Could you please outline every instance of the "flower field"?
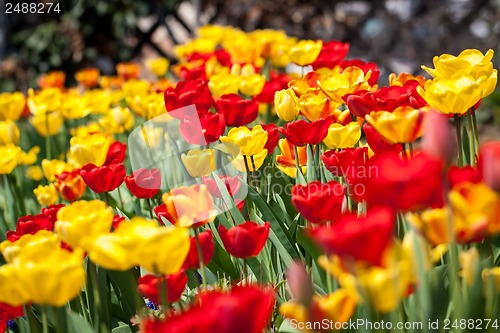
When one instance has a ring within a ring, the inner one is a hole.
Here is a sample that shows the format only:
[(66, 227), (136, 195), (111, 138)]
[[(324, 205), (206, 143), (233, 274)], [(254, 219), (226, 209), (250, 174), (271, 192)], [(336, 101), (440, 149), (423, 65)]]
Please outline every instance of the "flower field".
[(427, 77), (395, 72), (384, 78), (376, 64), (348, 57), (349, 44), (336, 41), (300, 40), (275, 30), (242, 31), (233, 27), (205, 26), (198, 30), (196, 39), (175, 48), (178, 60), (174, 65), (164, 58), (116, 65), (116, 76), (102, 76), (95, 67), (76, 72), (76, 86), (66, 87), (66, 72), (54, 71), (41, 75), (36, 88), (21, 92), (0, 92), (0, 233), (0, 331), (44, 333), (52, 332), (239, 333), (288, 332), (436, 332), (499, 331), (500, 307), (500, 142), (480, 142), (476, 114), (481, 112), (481, 101), (495, 91), (498, 76), (492, 62), (493, 52), (468, 49), (457, 55), (442, 54), (433, 58), (433, 68), (423, 66)]

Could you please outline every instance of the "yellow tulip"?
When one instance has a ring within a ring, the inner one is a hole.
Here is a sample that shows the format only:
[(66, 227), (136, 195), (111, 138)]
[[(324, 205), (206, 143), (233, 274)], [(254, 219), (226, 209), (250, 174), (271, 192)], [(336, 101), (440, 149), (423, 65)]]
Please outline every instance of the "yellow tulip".
[(414, 80), (419, 82), (419, 84), (423, 86), (425, 84), (426, 80), (423, 76), (415, 76), (411, 74), (403, 72), (398, 75), (394, 74), (396, 73), (391, 73), (388, 77), (390, 87), (391, 86), (398, 86), (402, 87), (406, 82), (410, 80)]
[(7, 304), (11, 306), (20, 306), (29, 302), (30, 300), (30, 296), (21, 281), (20, 276), (19, 278), (20, 273), (16, 266), (9, 264), (4, 265), (0, 266), (0, 302)]
[(59, 131), (63, 124), (63, 118), (60, 112), (57, 111), (53, 112), (49, 112), (33, 116), (29, 120), (31, 124), (35, 129), (38, 133), (40, 135), (44, 137), (57, 135)]
[(205, 176), (209, 174), (214, 171), (215, 167), (215, 151), (211, 149), (202, 149), (204, 150), (196, 149), (192, 149), (186, 154), (182, 154), (181, 157), (182, 161), (188, 172), (192, 177), (198, 177)]
[(57, 203), (58, 199), (58, 194), (56, 189), (54, 185), (50, 184), (45, 186), (39, 185), (38, 187), (33, 190), (34, 196), (35, 195), (37, 200), (40, 205), (48, 206)]
[(237, 94), (239, 90), (240, 84), (240, 77), (234, 74), (220, 73), (221, 74), (216, 74), (210, 77), (208, 84), (209, 89), (214, 96), (219, 97), (226, 94)]
[(0, 146), (0, 174), (10, 174), (18, 164), (22, 151), (19, 147), (12, 144)]
[(127, 104), (134, 113), (147, 120), (149, 120), (166, 113), (166, 111), (163, 93), (152, 93), (146, 96), (140, 96), (128, 97), (126, 98)]
[(494, 51), (490, 48), (483, 56), (482, 52), (476, 49), (466, 49), (457, 56), (446, 54), (434, 57), (433, 61), (435, 68), (429, 68), (423, 65), (422, 68), (435, 78), (455, 79), (464, 75), (470, 76), (479, 84), (479, 88), (481, 91), (481, 97), (483, 98), (491, 94), (495, 88), (497, 81), (497, 70), (493, 69), (493, 65), (491, 61), (494, 55)]
[[(279, 139), (278, 145), (280, 150), (280, 154), (276, 156), (277, 168), (290, 177), (295, 178), (297, 170), (296, 166), (294, 146), (285, 139)], [(297, 151), (299, 156), (299, 165), (303, 173), (306, 171), (307, 157), (306, 146), (301, 147), (297, 147)]]
[(280, 119), (286, 122), (289, 122), (295, 119), (298, 115), (300, 110), (299, 107), (299, 100), (296, 95), (292, 88), (282, 90), (275, 92), (274, 103), (276, 113)]
[(482, 98), (482, 93), (480, 86), (485, 82), (482, 77), (478, 82), (471, 75), (462, 75), (451, 79), (438, 77), (434, 79), (426, 81), (423, 89), (421, 86), (417, 86), (417, 91), (425, 100), (428, 104), (439, 112), (445, 114), (456, 114), (460, 115), (465, 113)]
[(33, 146), (28, 152), (22, 152), (20, 158), (19, 163), (23, 165), (30, 165), (34, 164), (37, 160), (37, 156), (40, 150), (41, 149), (37, 146)]
[(351, 122), (345, 126), (337, 123), (330, 125), (327, 136), (323, 141), (330, 149), (335, 149), (353, 147), (359, 140), (361, 136), (361, 130), (360, 125), (356, 122)]
[(15, 122), (9, 119), (8, 119), (4, 121), (0, 121), (0, 145), (13, 144), (17, 145), (19, 143), (19, 139), (20, 135), (19, 130)]
[(185, 58), (186, 56), (196, 52), (203, 54), (214, 52), (218, 42), (216, 39), (197, 38), (187, 43), (182, 44), (175, 47), (175, 53), (179, 59)]
[(159, 226), (156, 222), (147, 220), (139, 217), (135, 217), (128, 222), (122, 222), (113, 233), (110, 233), (99, 236), (95, 241), (89, 254), (91, 260), (104, 268), (123, 271), (139, 265), (152, 272), (159, 274), (174, 274), (179, 271), (189, 251), (190, 243), (189, 234), (186, 228), (165, 227)]
[(368, 81), (371, 75), (371, 70), (365, 76), (364, 71), (357, 67), (348, 67), (341, 73), (335, 70), (332, 71), (328, 74), (322, 75), (317, 82), (318, 85), (325, 94), (333, 101), (340, 104), (344, 103), (342, 98), (344, 95), (352, 93), (359, 90), (369, 90), (370, 88)]
[(56, 88), (48, 88), (40, 91), (36, 93), (31, 89), (28, 90), (28, 98), (27, 102), (30, 112), (35, 116), (41, 116), (50, 113), (58, 111), (61, 105), (62, 93), (60, 89)]
[(130, 131), (134, 124), (134, 119), (132, 114), (127, 107), (116, 107), (109, 110), (99, 121), (99, 123), (106, 132), (110, 134), (120, 134), (126, 131)]
[(449, 242), (448, 220), (448, 216), (445, 209), (433, 209), (424, 211), (419, 215), (418, 214), (408, 213), (406, 216), (407, 221), (420, 230), (433, 245), (445, 244)]
[(461, 266), (462, 269), (460, 273), (462, 277), (468, 286), (473, 286), (476, 281), (476, 277), (478, 274), (480, 267), (480, 257), (477, 248), (473, 247), (468, 250), (461, 252), (459, 257)]
[(256, 125), (251, 130), (246, 127), (242, 126), (242, 127), (233, 128), (229, 131), (227, 136), (221, 136), (220, 141), (225, 144), (233, 144), (237, 145), (240, 149), (241, 154), (246, 156), (250, 156), (261, 153), (264, 149), (268, 137), (268, 133), (263, 129), (261, 125)]
[(50, 160), (44, 159), (41, 164), (42, 166), (42, 170), (45, 177), (49, 182), (53, 182), (55, 180), (55, 176), (67, 171), (69, 172), (73, 170), (73, 169), (70, 165), (63, 161), (59, 160)]
[(40, 166), (31, 166), (27, 168), (25, 172), (25, 176), (30, 179), (35, 181), (39, 181), (43, 178), (43, 174), (42, 170)]
[(317, 120), (321, 118), (325, 118), (337, 111), (336, 109), (337, 105), (331, 101), (322, 91), (318, 90), (313, 90), (315, 91), (310, 91), (300, 96), (299, 103), (300, 109), (303, 115), (311, 122)]
[(61, 100), (61, 105), (59, 109), (60, 112), (65, 119), (81, 119), (90, 114), (92, 110), (85, 105), (84, 101), (76, 92), (72, 93), (73, 92), (63, 93)]
[(497, 292), (500, 291), (500, 267), (492, 267), (494, 268), (489, 268), (483, 269), (482, 274), (482, 279), (486, 285), (487, 287), (489, 283), (492, 283), (494, 287)]
[(12, 93), (0, 93), (0, 121), (10, 120), (14, 121), (18, 120), (25, 108), (26, 102), (25, 98), (22, 93), (18, 92)]
[(388, 142), (394, 144), (398, 144), (412, 142), (421, 136), (423, 131), (423, 126), (422, 126), (425, 113), (419, 109), (414, 109), (410, 107), (398, 107), (393, 112), (381, 111), (373, 111), (365, 117), (368, 123), (372, 125), (375, 130)]
[(244, 75), (240, 76), (239, 89), (242, 94), (249, 96), (253, 96), (257, 95), (261, 93), (264, 87), (265, 81), (265, 76), (258, 74), (253, 74), (251, 75)]
[(70, 133), (72, 136), (85, 138), (91, 135), (98, 133), (104, 134), (105, 133), (98, 123), (96, 122), (91, 121), (84, 125), (73, 128), (70, 129)]
[(134, 80), (128, 80), (123, 84), (121, 89), (122, 93), (125, 97), (128, 96), (145, 96), (149, 93), (150, 85), (151, 85), (148, 81), (144, 80), (138, 80), (132, 79)]
[(91, 250), (93, 243), (98, 236), (109, 233), (112, 224), (113, 216), (113, 212), (111, 208), (106, 206), (104, 202), (96, 200), (90, 201), (77, 201), (60, 209), (57, 214), (57, 220), (55, 224), (54, 229), (61, 239), (73, 248), (81, 248), (87, 252)]
[(78, 163), (82, 166), (88, 163), (92, 163), (98, 166), (102, 166), (105, 162), (108, 150), (111, 143), (111, 137), (105, 134), (95, 133), (97, 134), (90, 135), (86, 137), (72, 137), (70, 140), (70, 151), (72, 156), (75, 160)]
[(145, 62), (148, 67), (156, 76), (161, 77), (165, 75), (167, 71), (170, 64), (169, 60), (167, 58), (162, 57), (154, 59), (149, 59)]
[(222, 44), (223, 48), (228, 51), (231, 56), (231, 59), (236, 63), (245, 63), (258, 65), (262, 65), (262, 56), (264, 49), (264, 45), (258, 42), (255, 37), (240, 31), (234, 34), (233, 34), (232, 38), (225, 38)]
[[(240, 172), (252, 172), (258, 170), (263, 164), (268, 152), (267, 149), (263, 149), (262, 151), (258, 153), (251, 156), (247, 156), (240, 154), (235, 157), (231, 160), (231, 164)], [(244, 162), (246, 158), (246, 163)]]
[[(213, 221), (217, 215), (217, 212), (214, 208), (213, 199), (205, 185), (195, 184), (188, 187), (184, 186), (170, 190), (170, 193), (165, 193), (162, 198), (170, 215), (176, 220), (174, 224), (184, 227), (196, 226), (208, 223)], [(192, 204), (196, 201), (196, 205)]]
[(107, 112), (111, 105), (113, 101), (113, 94), (109, 91), (98, 89), (93, 89), (91, 90), (86, 90), (81, 97), (82, 102), (88, 110), (92, 113), (96, 114), (103, 113)]
[(305, 66), (310, 64), (314, 62), (318, 56), (321, 51), (323, 44), (321, 40), (316, 41), (312, 40), (300, 40), (295, 46), (291, 47), (289, 52), (290, 60), (296, 64), (300, 66)]
[(4, 257), (7, 263), (11, 263), (18, 258), (20, 254), (26, 255), (26, 254), (39, 252), (45, 249), (56, 249), (60, 247), (60, 241), (57, 236), (53, 232), (46, 230), (40, 230), (34, 234), (26, 234), (20, 237), (17, 241), (13, 242), (7, 240), (0, 243), (0, 251)]

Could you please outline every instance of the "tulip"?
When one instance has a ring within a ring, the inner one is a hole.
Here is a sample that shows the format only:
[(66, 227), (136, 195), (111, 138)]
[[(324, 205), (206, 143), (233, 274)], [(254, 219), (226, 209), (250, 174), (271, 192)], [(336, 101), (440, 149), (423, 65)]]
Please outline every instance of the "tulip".
[(241, 93), (247, 96), (254, 96), (259, 94), (263, 90), (264, 86), (266, 80), (264, 75), (256, 74), (252, 74), (250, 75), (241, 75), (239, 83), (239, 89)]
[(455, 136), (454, 132), (450, 126), (448, 119), (446, 116), (431, 111), (427, 116), (423, 128), (423, 138), (422, 145), (424, 150), (434, 157), (443, 159), (448, 166), (455, 160), (456, 154), (456, 149)]
[(340, 177), (344, 177), (348, 182), (355, 177), (357, 172), (364, 172), (365, 164), (368, 159), (368, 151), (366, 147), (359, 147), (357, 148), (345, 148), (340, 151), (332, 150), (328, 151), (321, 156), (321, 158), (327, 170), (331, 172), (335, 176)]
[(290, 60), (296, 64), (300, 66), (304, 66), (309, 65), (314, 62), (320, 53), (322, 49), (323, 43), (321, 40), (316, 41), (310, 40), (301, 40), (294, 46), (290, 50)]
[(239, 154), (231, 160), (231, 164), (239, 171), (243, 173), (248, 172), (253, 172), (259, 169), (263, 164), (267, 155), (267, 150), (263, 148), (259, 153), (249, 156)]
[(270, 123), (272, 124), (264, 124), (260, 126), (264, 129), (263, 130), (267, 132), (268, 136), (264, 149), (266, 149), (268, 154), (271, 155), (278, 144), (279, 138), (279, 133), (276, 124)]
[(379, 266), (382, 264), (382, 258), (391, 240), (392, 236), (395, 215), (393, 211), (388, 208), (369, 210), (366, 216), (359, 218), (354, 215), (350, 214), (343, 215), (337, 222), (331, 225), (326, 225), (315, 228), (309, 229), (308, 233), (312, 240), (320, 246), (327, 255), (335, 254), (343, 258), (366, 262), (372, 265)]
[(98, 69), (96, 68), (87, 68), (79, 70), (75, 74), (75, 80), (84, 87), (88, 89), (95, 87), (97, 85), (100, 73)]
[(475, 284), (476, 276), (478, 276), (480, 260), (479, 253), (477, 248), (470, 248), (470, 249), (461, 253), (459, 257), (462, 269), (461, 274), (464, 280), (468, 286), (472, 286)]
[(55, 176), (55, 180), (54, 184), (58, 192), (64, 200), (71, 201), (71, 202), (77, 200), (82, 197), (86, 189), (86, 185), (83, 179), (80, 175), (80, 171), (81, 170), (77, 169), (71, 172), (64, 172), (60, 174)]
[[(202, 293), (194, 304), (185, 312), (180, 312), (170, 316), (166, 321), (155, 319), (148, 319), (141, 330), (145, 333), (157, 333), (176, 332), (180, 333), (199, 332), (207, 332), (230, 333), (234, 332), (247, 333), (261, 333), (266, 328), (271, 317), (275, 301), (275, 297), (274, 292), (270, 289), (266, 289), (256, 286), (247, 286), (243, 287), (234, 287), (230, 290), (225, 292), (221, 291), (216, 291), (208, 293)], [(220, 316), (221, 311), (225, 313), (225, 316)]]
[(299, 99), (299, 105), (301, 113), (310, 121), (315, 121), (322, 118), (326, 118), (334, 113), (337, 106), (320, 90), (315, 90), (302, 94)]
[(334, 71), (329, 74), (323, 75), (319, 77), (317, 84), (321, 89), (325, 95), (329, 97), (334, 102), (340, 104), (344, 103), (344, 95), (351, 94), (359, 90), (367, 90), (371, 87), (368, 82), (372, 72), (365, 74), (362, 69), (355, 67), (348, 67), (341, 73)]
[(492, 268), (487, 268), (483, 269), (481, 276), (482, 276), (483, 283), (487, 283), (492, 282), (497, 292), (500, 290), (500, 267), (494, 267)]
[(457, 166), (451, 166), (448, 170), (448, 180), (449, 184), (452, 189), (457, 185), (466, 182), (474, 183), (478, 183), (482, 181), (482, 177), (477, 169), (469, 165), (461, 168)]
[(19, 218), (17, 222), (15, 231), (9, 230), (6, 234), (7, 239), (11, 242), (15, 242), (22, 236), (26, 234), (34, 234), (41, 230), (45, 230), (52, 231), (54, 223), (49, 217), (43, 214), (38, 214), (36, 215), (27, 215)]
[(55, 232), (60, 236), (62, 240), (73, 248), (81, 248), (88, 252), (92, 247), (93, 243), (97, 237), (104, 234), (108, 234), (113, 220), (113, 213), (111, 208), (107, 207), (103, 201), (96, 200), (90, 201), (78, 201), (60, 209), (57, 214), (57, 221), (55, 224)]
[(37, 82), (40, 87), (40, 88), (44, 89), (49, 88), (63, 88), (64, 86), (65, 78), (66, 74), (62, 71), (50, 71), (49, 73), (43, 74), (38, 78)]
[(106, 160), (106, 158), (111, 142), (111, 138), (103, 134), (98, 133), (85, 137), (72, 137), (70, 140), (70, 151), (72, 156), (79, 165), (82, 166), (86, 164), (91, 163), (99, 167), (103, 165)]
[[(280, 149), (281, 154), (276, 156), (276, 160), (279, 169), (289, 176), (295, 178), (297, 169), (296, 166), (296, 157), (294, 149), (294, 146), (285, 139), (280, 139), (278, 144)], [(297, 147), (299, 165), (304, 173), (304, 169), (307, 163), (307, 156), (306, 147)]]
[(68, 172), (72, 171), (72, 167), (70, 165), (63, 161), (59, 160), (51, 160), (43, 159), (41, 164), (42, 166), (42, 170), (45, 177), (49, 182), (53, 182), (55, 179), (56, 175), (60, 175), (64, 172)]
[(327, 43), (323, 43), (322, 48), (317, 58), (311, 64), (314, 70), (322, 68), (328, 68), (332, 69), (340, 63), (347, 55), (350, 47), (349, 43), (344, 43), (337, 41), (333, 40)]
[(375, 86), (377, 83), (380, 76), (380, 71), (375, 63), (371, 62), (366, 62), (362, 60), (358, 59), (352, 59), (348, 60), (343, 60), (338, 66), (343, 70), (354, 67), (361, 69), (367, 76), (370, 72), (370, 77), (366, 80), (370, 86)]
[(177, 84), (175, 88), (170, 87), (165, 90), (164, 95), (165, 105), (168, 112), (194, 104), (198, 112), (207, 111), (215, 104), (206, 81), (202, 79), (195, 79), (197, 80), (182, 81)]
[(484, 181), (489, 187), (497, 192), (500, 192), (500, 142), (491, 142), (484, 144), (480, 147), (478, 169)]
[(0, 146), (0, 174), (10, 174), (15, 168), (18, 164), (18, 161), (22, 152), (20, 147), (11, 144), (5, 145)]
[(240, 82), (241, 78), (238, 75), (226, 73), (220, 73), (214, 75), (210, 77), (208, 84), (211, 93), (216, 97), (220, 97), (224, 95), (233, 94), (237, 94), (239, 90), (240, 86)]
[(95, 239), (89, 253), (90, 259), (97, 264), (107, 269), (124, 271), (136, 266), (142, 266), (147, 270), (156, 274), (170, 275), (178, 273), (189, 251), (189, 234), (187, 229), (183, 228), (158, 226), (156, 222), (147, 220), (139, 217), (134, 217), (128, 222), (124, 222), (120, 223), (113, 233), (109, 233), (103, 234)]
[(294, 298), (297, 299), (298, 303), (308, 306), (311, 302), (312, 298), (314, 294), (314, 288), (312, 283), (311, 278), (307, 272), (305, 265), (300, 261), (294, 261), (288, 268), (286, 272), (286, 276), (288, 285), (291, 293)]
[(221, 142), (236, 145), (240, 148), (241, 154), (245, 156), (250, 156), (261, 153), (264, 149), (268, 136), (268, 134), (259, 124), (251, 129), (244, 127), (232, 128), (228, 133), (228, 135), (220, 138)]
[(286, 122), (292, 121), (298, 116), (299, 112), (299, 101), (294, 91), (290, 88), (282, 90), (276, 92), (274, 98), (274, 106), (277, 114), (280, 119)]
[[(232, 196), (236, 195), (240, 189), (242, 180), (241, 176), (229, 177), (231, 176), (217, 176), (220, 180), (225, 186), (227, 190), (229, 195)], [(216, 198), (224, 198), (215, 180), (209, 177), (202, 177), (202, 181), (205, 185), (212, 196)]]
[(257, 118), (258, 112), (258, 103), (253, 100), (246, 100), (242, 98), (235, 94), (231, 94), (227, 95), (224, 95), (216, 102), (224, 116), (225, 121), (227, 126), (233, 126), (237, 127), (246, 125), (252, 122)]
[(121, 62), (116, 65), (116, 69), (118, 76), (125, 80), (134, 80), (138, 78), (140, 73), (140, 68), (139, 64), (133, 63)]
[[(213, 200), (206, 186), (199, 184), (195, 184), (188, 187), (185, 186), (173, 189), (169, 193), (165, 193), (162, 197), (162, 199), (166, 205), (167, 211), (174, 220), (176, 225), (178, 224), (185, 227), (198, 227), (213, 221), (217, 215), (217, 211), (214, 209)], [(191, 204), (194, 202), (198, 203), (195, 205)]]
[(160, 304), (161, 302), (159, 295), (160, 286), (166, 284), (166, 298), (169, 304), (179, 301), (187, 284), (187, 276), (184, 270), (180, 270), (178, 273), (159, 277), (149, 274), (140, 277), (138, 281), (138, 291), (144, 296), (156, 304)]
[(27, 178), (37, 182), (41, 180), (43, 177), (43, 172), (40, 166), (30, 166), (28, 167), (27, 167), (24, 174)]
[(340, 216), (345, 193), (345, 188), (341, 184), (334, 180), (333, 180), (323, 185), (320, 181), (315, 181), (311, 182), (306, 185), (295, 185), (292, 189), (292, 203), (299, 213), (307, 220), (312, 223), (321, 223), (329, 221), (336, 221)]
[(50, 112), (44, 114), (36, 115), (30, 118), (29, 120), (31, 124), (35, 129), (38, 133), (40, 135), (44, 137), (48, 137), (56, 135), (59, 131), (63, 124), (63, 118), (60, 112)]
[(4, 121), (0, 121), (0, 145), (5, 145), (12, 144), (17, 145), (19, 142), (19, 137), (20, 135), (19, 130), (16, 124), (12, 120), (8, 119)]
[(288, 82), (290, 81), (290, 77), (285, 74), (277, 73), (274, 71), (270, 71), (270, 77), (269, 81), (265, 82), (264, 86), (261, 93), (253, 98), (256, 101), (260, 103), (271, 104), (274, 102), (275, 94), (277, 91), (288, 88)]
[(330, 124), (327, 135), (323, 141), (329, 148), (333, 149), (353, 147), (359, 140), (361, 136), (361, 129), (358, 123), (354, 122), (351, 122), (345, 126), (343, 126), (337, 123)]
[(215, 114), (208, 112), (198, 113), (198, 117), (188, 117), (180, 121), (180, 132), (183, 138), (188, 142), (195, 145), (207, 145), (218, 140), (220, 136), (224, 133), (226, 124), (224, 115), (220, 113)]
[(204, 150), (197, 149), (189, 150), (187, 154), (182, 154), (181, 159), (186, 169), (191, 176), (192, 177), (198, 177), (205, 176), (213, 172), (215, 168), (215, 151), (211, 149), (202, 149)]
[(98, 167), (90, 163), (83, 166), (80, 174), (87, 185), (90, 188), (96, 193), (100, 194), (100, 193), (113, 191), (123, 183), (126, 172), (124, 165), (122, 163), (118, 164), (112, 164), (109, 166), (104, 166)]
[(36, 117), (44, 120), (46, 120), (46, 114), (57, 113), (60, 118), (61, 116), (59, 110), (61, 106), (62, 93), (60, 89), (54, 88), (49, 88), (39, 91), (36, 93), (31, 89), (28, 90), (28, 97), (27, 104), (29, 108), (30, 113)]
[(329, 117), (325, 119), (320, 119), (309, 123), (303, 120), (298, 120), (288, 123), (282, 128), (280, 126), (279, 130), (285, 137), (290, 143), (298, 147), (301, 147), (307, 144), (312, 145), (316, 145), (323, 141), (328, 134), (329, 128), (333, 121), (333, 117)]
[(10, 120), (14, 121), (18, 120), (22, 113), (25, 107), (26, 103), (25, 98), (22, 93), (18, 92), (10, 93), (4, 92), (0, 94), (0, 121)]
[(22, 306), (19, 306), (13, 307), (9, 305), (4, 303), (0, 303), (0, 331), (4, 331), (7, 329), (7, 325), (8, 321), (10, 321), (22, 316), (24, 316), (24, 311)]
[(143, 199), (150, 199), (158, 193), (161, 186), (161, 177), (160, 172), (157, 168), (148, 169), (144, 168), (140, 168), (132, 173), (133, 174), (129, 176), (125, 176), (124, 180), (126, 185), (129, 190), (135, 197)]
[(399, 154), (403, 147), (399, 144), (392, 144), (386, 141), (368, 122), (363, 125), (363, 130), (365, 134), (367, 144), (374, 153), (376, 155), (385, 153), (392, 154)]
[(133, 115), (128, 108), (124, 107), (114, 107), (109, 110), (99, 121), (100, 126), (105, 129), (106, 133), (113, 134), (119, 134), (130, 131), (134, 124), (134, 120)]
[(442, 173), (443, 162), (422, 153), (416, 155), (409, 161), (402, 159), (396, 155), (390, 154), (376, 155), (369, 160), (362, 172), (356, 173), (356, 177), (350, 181), (354, 189), (353, 194), (358, 200), (366, 200), (369, 206), (383, 206), (406, 211), (413, 211), (430, 207), (438, 208), (443, 206), (444, 202), (443, 194)]
[(124, 162), (125, 158), (127, 145), (118, 141), (114, 141), (109, 147), (106, 157), (106, 159), (103, 165), (119, 164)]
[(167, 58), (161, 57), (160, 58), (152, 59), (147, 59), (146, 64), (151, 71), (158, 77), (163, 77), (166, 73), (170, 64), (170, 62)]
[(39, 185), (35, 190), (34, 188), (33, 192), (37, 200), (40, 205), (48, 206), (54, 204), (58, 201), (58, 193), (54, 184), (50, 184), (45, 186)]
[(228, 253), (235, 257), (244, 259), (257, 256), (264, 246), (268, 238), (270, 227), (270, 222), (265, 222), (263, 226), (261, 226), (255, 222), (249, 221), (231, 228), (228, 230), (222, 225), (219, 226), (219, 233), (225, 248)]
[(34, 146), (27, 152), (22, 151), (20, 156), (19, 163), (23, 165), (30, 165), (34, 164), (37, 160), (38, 154), (40, 151), (40, 147), (36, 146)]
[(171, 223), (171, 224), (175, 224), (177, 222), (178, 218), (179, 217), (172, 217), (167, 210), (166, 204), (164, 203), (153, 208), (153, 210), (158, 220), (158, 221), (161, 225), (165, 225), (164, 219)]
[(185, 269), (200, 269), (200, 263), (196, 241), (196, 237), (198, 238), (203, 256), (203, 262), (205, 266), (209, 264), (213, 257), (215, 248), (212, 233), (209, 228), (208, 230), (201, 232), (196, 236), (191, 237), (190, 238), (190, 245), (189, 252), (184, 262), (183, 267)]

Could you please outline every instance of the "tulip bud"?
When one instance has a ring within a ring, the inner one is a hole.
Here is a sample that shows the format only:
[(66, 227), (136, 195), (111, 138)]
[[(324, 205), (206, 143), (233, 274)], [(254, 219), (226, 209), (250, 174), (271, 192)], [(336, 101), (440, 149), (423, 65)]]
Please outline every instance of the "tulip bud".
[(313, 286), (309, 275), (306, 270), (306, 268), (301, 261), (296, 261), (288, 267), (286, 276), (289, 288), (292, 295), (297, 299), (300, 304), (307, 306), (311, 303), (314, 292)]
[(500, 140), (495, 142), (490, 142), (482, 145), (479, 152), (479, 158), (478, 169), (482, 176), (483, 180), (489, 187), (497, 192), (500, 192)]
[(426, 117), (423, 136), (423, 141), (422, 143), (423, 149), (433, 156), (444, 160), (446, 164), (450, 164), (455, 160), (456, 152), (456, 143), (455, 136), (446, 116), (443, 115), (436, 112), (429, 112)]
[(274, 103), (277, 115), (282, 121), (288, 122), (294, 120), (298, 116), (299, 110), (298, 103), (298, 99), (294, 92), (291, 88), (286, 89), (275, 92), (275, 96)]

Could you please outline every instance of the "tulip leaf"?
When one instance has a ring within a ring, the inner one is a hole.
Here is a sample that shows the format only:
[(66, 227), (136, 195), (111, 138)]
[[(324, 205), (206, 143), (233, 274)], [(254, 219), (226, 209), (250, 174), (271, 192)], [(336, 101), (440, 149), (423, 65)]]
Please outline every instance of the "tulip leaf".
[(214, 253), (213, 257), (211, 261), (206, 267), (212, 271), (216, 276), (218, 272), (220, 276), (226, 275), (232, 279), (237, 280), (239, 279), (239, 273), (237, 269), (234, 265), (229, 255), (220, 244), (216, 241), (214, 241), (215, 248), (214, 249)]
[(125, 272), (108, 270), (107, 271), (112, 286), (120, 303), (120, 305), (124, 312), (125, 317), (124, 320), (128, 321), (133, 316), (144, 306), (144, 300), (137, 292), (137, 284), (138, 274), (133, 267), (131, 270)]
[(297, 243), (301, 245), (311, 257), (315, 260), (321, 255), (321, 252), (311, 239), (305, 234), (305, 228), (302, 226), (298, 226), (297, 229), (296, 235)]
[(299, 255), (298, 251), (294, 246), (294, 241), (293, 241), (285, 224), (275, 213), (271, 207), (265, 201), (260, 194), (256, 192), (253, 188), (249, 187), (249, 196), (255, 204), (262, 214), (264, 220), (269, 221), (272, 229), (276, 234), (281, 243), (292, 257), (298, 257)]
[(90, 326), (89, 322), (88, 322), (79, 314), (75, 312), (72, 311), (67, 313), (67, 326), (68, 332), (89, 333), (95, 333), (94, 329)]
[(129, 326), (127, 326), (123, 325), (115, 328), (110, 332), (115, 333), (128, 333), (132, 332), (132, 331)]

